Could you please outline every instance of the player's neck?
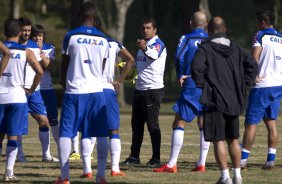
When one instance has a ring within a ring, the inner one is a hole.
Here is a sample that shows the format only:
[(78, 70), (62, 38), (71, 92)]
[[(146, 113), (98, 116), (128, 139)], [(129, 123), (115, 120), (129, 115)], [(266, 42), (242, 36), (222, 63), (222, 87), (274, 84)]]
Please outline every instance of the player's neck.
[(93, 22), (95, 21), (91, 20), (86, 20), (82, 22), (82, 26), (89, 27), (94, 27), (94, 23)]

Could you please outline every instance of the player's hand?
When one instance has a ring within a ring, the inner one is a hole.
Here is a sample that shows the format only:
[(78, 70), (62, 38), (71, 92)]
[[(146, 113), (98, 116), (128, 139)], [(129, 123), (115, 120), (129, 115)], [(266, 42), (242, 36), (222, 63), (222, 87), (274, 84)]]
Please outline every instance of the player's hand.
[(121, 83), (119, 81), (116, 81), (112, 82), (112, 85), (114, 86), (115, 90), (119, 91), (118, 90), (120, 89)]
[(137, 47), (142, 50), (145, 51), (147, 46), (146, 45), (146, 41), (143, 39), (138, 39), (137, 42)]
[(255, 83), (259, 83), (262, 82), (265, 77), (262, 77), (256, 76)]
[(185, 80), (186, 79), (189, 77), (191, 77), (191, 75), (181, 75), (183, 76), (179, 79), (179, 83), (182, 88), (183, 83)]

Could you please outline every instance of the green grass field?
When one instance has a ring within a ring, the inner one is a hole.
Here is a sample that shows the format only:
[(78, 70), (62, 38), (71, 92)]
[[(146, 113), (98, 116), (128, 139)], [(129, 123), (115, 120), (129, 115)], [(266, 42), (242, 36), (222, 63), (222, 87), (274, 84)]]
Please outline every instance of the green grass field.
[[(199, 132), (195, 121), (186, 126), (185, 132), (184, 143), (178, 161), (178, 166), (179, 172), (174, 174), (168, 173), (153, 173), (151, 169), (144, 164), (151, 158), (151, 146), (148, 131), (146, 130), (143, 144), (141, 150), (141, 160), (142, 164), (139, 166), (130, 166), (132, 167), (121, 166), (121, 169), (126, 173), (126, 177), (122, 178), (110, 177), (110, 164), (108, 164), (106, 176), (108, 182), (117, 184), (128, 183), (136, 184), (173, 183), (186, 184), (215, 183), (220, 174), (215, 162), (213, 154), (213, 146), (211, 146), (207, 159), (207, 171), (204, 173), (195, 173), (190, 171), (193, 167), (198, 158), (199, 152)], [(16, 163), (15, 170), (15, 174), (21, 179), (20, 183), (27, 184), (46, 184), (55, 181), (60, 172), (58, 163), (41, 163), (41, 147), (38, 138), (38, 125), (31, 119), (29, 126), (29, 135), (24, 137), (24, 150), (29, 163)], [(247, 171), (242, 171), (243, 181), (245, 183), (265, 184), (266, 183), (282, 183), (282, 168), (280, 167), (282, 163), (282, 155), (280, 147), (281, 143), (278, 144), (276, 167), (271, 171), (267, 171), (261, 170), (261, 165), (265, 162), (267, 151), (266, 129), (263, 123), (258, 125), (256, 140), (252, 150), (248, 165), (249, 167)], [(168, 159), (170, 154), (171, 125), (174, 117), (171, 109), (170, 111), (171, 104), (163, 104), (160, 118), (160, 122), (162, 133), (161, 161), (165, 163)], [(120, 134), (121, 134), (122, 147), (121, 162), (128, 158), (131, 143), (130, 108), (122, 109)], [(71, 183), (76, 184), (93, 183), (94, 179), (91, 180), (78, 178), (82, 173), (82, 160), (70, 162)], [(57, 155), (56, 146), (51, 136), (51, 151), (53, 155)], [(3, 156), (0, 163), (0, 172), (4, 174), (5, 162), (5, 157)], [(94, 151), (94, 159), (92, 163), (94, 175), (96, 171), (96, 151)], [(243, 116), (241, 119), (241, 135), (243, 135)], [(278, 132), (281, 134), (281, 127)], [(3, 148), (7, 147), (4, 143)], [(110, 163), (109, 158), (107, 163)], [(232, 176), (232, 170), (230, 172)]]

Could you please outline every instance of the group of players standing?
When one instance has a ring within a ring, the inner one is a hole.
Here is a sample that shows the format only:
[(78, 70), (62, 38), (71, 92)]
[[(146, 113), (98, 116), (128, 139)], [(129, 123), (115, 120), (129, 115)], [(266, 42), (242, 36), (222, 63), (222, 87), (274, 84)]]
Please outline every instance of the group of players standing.
[[(45, 32), (41, 25), (32, 25), (28, 19), (8, 19), (5, 24), (5, 35), (7, 39), (0, 48), (3, 53), (0, 66), (0, 133), (2, 143), (5, 133), (8, 138), (6, 153), (7, 158), (4, 181), (8, 182), (20, 180), (14, 175), (13, 168), (18, 154), (18, 161), (26, 161), (22, 148), (22, 135), (28, 134), (28, 111), (39, 125), (39, 137), (42, 148), (42, 162), (60, 162), (61, 174), (55, 184), (70, 184), (69, 167), (69, 157), (71, 153), (71, 141), (81, 131), (81, 151), (84, 168), (82, 177), (92, 178), (91, 155), (95, 142), (92, 138), (97, 138), (97, 166), (96, 183), (106, 183), (105, 176), (108, 148), (111, 152), (112, 166), (111, 176), (126, 176), (119, 168), (119, 162), (121, 150), (121, 144), (119, 136), (119, 110), (115, 92), (134, 64), (134, 60), (131, 54), (120, 44), (102, 32), (95, 16), (97, 11), (92, 3), (83, 3), (80, 14), (82, 22), (81, 26), (68, 32), (64, 37), (61, 67), (61, 83), (65, 90), (59, 128), (55, 93), (52, 84), (50, 72), (54, 59), (54, 47), (44, 42)], [(281, 73), (281, 66), (277, 64), (270, 64), (270, 60), (282, 60), (277, 51), (278, 47), (272, 46), (281, 40), (281, 35), (273, 27), (274, 16), (268, 12), (262, 12), (257, 15), (260, 30), (256, 37), (254, 45), (254, 56), (259, 66), (259, 70), (255, 88), (251, 91), (249, 105), (247, 111), (242, 153), (241, 166), (234, 164), (234, 179), (230, 179), (229, 173), (222, 160), (216, 156), (221, 172), (221, 177), (218, 183), (242, 183), (240, 167), (245, 168), (251, 145), (254, 141), (255, 131), (255, 125), (264, 119), (269, 133), (269, 148), (267, 160), (264, 166), (267, 170), (274, 166), (277, 143), (276, 121), (280, 104), (282, 82), (277, 78)], [(229, 139), (227, 133), (232, 132), (231, 140), (239, 138), (238, 119), (228, 130), (222, 130), (224, 136), (213, 135), (212, 131), (202, 130), (208, 127), (202, 117), (203, 106), (200, 102), (202, 91), (191, 76), (191, 64), (197, 51), (199, 43), (205, 40), (208, 36), (204, 29), (207, 25), (207, 16), (201, 12), (196, 12), (191, 19), (192, 32), (181, 37), (176, 54), (176, 71), (182, 90), (180, 100), (172, 107), (176, 113), (173, 128), (170, 161), (162, 167), (154, 169), (154, 172), (177, 172), (177, 160), (183, 141), (185, 124), (198, 116), (198, 124), (200, 131), (200, 158), (193, 171), (205, 172), (205, 163), (210, 143), (204, 140), (213, 141), (215, 146), (221, 149), (215, 141)], [(153, 148), (153, 155), (148, 164), (155, 166), (160, 165), (160, 149), (161, 135), (158, 122), (158, 114), (160, 102), (163, 96), (163, 77), (166, 55), (166, 48), (156, 35), (156, 27), (149, 21), (143, 24), (144, 39), (138, 40), (137, 45), (139, 49), (137, 60), (138, 77), (134, 98), (132, 121), (133, 136), (130, 157), (126, 159), (125, 164), (136, 164), (140, 163), (139, 155), (144, 133), (144, 122), (147, 121)], [(115, 63), (117, 54), (127, 63), (118, 79), (114, 80)], [(58, 147), (59, 160), (50, 154), (50, 141), (49, 124)], [(238, 141), (229, 143), (231, 153), (237, 152)], [(214, 29), (223, 25), (218, 19), (213, 19)], [(152, 33), (144, 31), (153, 27), (152, 37), (145, 38)], [(138, 111), (146, 111), (147, 120)], [(158, 103), (151, 101), (152, 95)], [(231, 155), (234, 162), (238, 157)], [(269, 50), (274, 52), (275, 56), (269, 54)], [(251, 74), (256, 73), (256, 65)], [(145, 103), (144, 108), (137, 105)], [(157, 82), (148, 84), (148, 80)], [(155, 75), (149, 72), (160, 72)], [(266, 69), (272, 71), (263, 73)], [(155, 109), (149, 112), (149, 107)], [(156, 66), (149, 66), (152, 62)], [(215, 126), (217, 130), (223, 128)]]

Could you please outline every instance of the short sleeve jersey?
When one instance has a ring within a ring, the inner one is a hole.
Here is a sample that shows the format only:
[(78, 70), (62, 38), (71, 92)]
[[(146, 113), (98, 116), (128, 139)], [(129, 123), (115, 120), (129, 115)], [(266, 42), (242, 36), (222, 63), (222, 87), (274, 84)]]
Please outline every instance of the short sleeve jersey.
[(109, 45), (106, 36), (100, 31), (94, 27), (89, 27), (81, 26), (77, 28), (68, 32), (65, 36), (63, 45), (63, 49), (62, 53), (70, 57), (69, 63), (67, 71), (66, 85), (66, 89), (65, 93), (74, 94), (78, 94), (98, 92), (103, 92), (102, 84), (102, 80), (103, 66), (105, 64), (105, 60), (109, 58)]
[(165, 44), (160, 40), (158, 36), (154, 36), (154, 37), (150, 39), (147, 43), (147, 51), (143, 52), (140, 48), (138, 51), (136, 59), (136, 65), (138, 74), (138, 78), (136, 82), (136, 87), (134, 87), (138, 90), (159, 89), (164, 87), (163, 77), (164, 77), (165, 64), (167, 55)]
[(25, 92), (23, 87), (24, 85), (24, 74), (26, 62), (26, 52), (25, 47), (15, 42), (11, 42), (7, 41), (3, 43), (10, 49), (10, 59), (4, 71), (2, 76), (0, 78), (0, 104), (19, 103), (26, 103), (26, 97)]
[[(52, 82), (52, 80), (51, 75), (49, 70), (45, 70), (40, 83), (40, 89), (43, 90), (53, 89)], [(41, 50), (45, 55), (45, 57), (49, 58), (51, 63), (55, 61), (55, 48), (54, 46), (49, 44), (43, 43), (43, 46)]]
[[(33, 82), (34, 78), (36, 74), (30, 65), (27, 63), (26, 67), (25, 78), (25, 83), (24, 87), (26, 88), (30, 88)], [(29, 40), (28, 41), (26, 45), (24, 45), (25, 47), (33, 52), (38, 62), (42, 61), (41, 60), (40, 54), (40, 50), (39, 47), (38, 47), (36, 42)], [(37, 90), (41, 89), (40, 88), (40, 85), (38, 85), (36, 89)]]
[(106, 63), (104, 67), (102, 79), (103, 81), (103, 88), (107, 88), (114, 89), (112, 84), (109, 83), (114, 81), (115, 68), (116, 64), (116, 58), (121, 49), (122, 49), (126, 48), (120, 43), (116, 41), (111, 38), (108, 38), (109, 46), (110, 44), (109, 51), (109, 58)]
[(278, 86), (282, 86), (282, 34), (272, 28), (268, 28), (257, 32), (257, 33), (254, 38), (253, 45), (253, 47), (262, 47), (262, 49), (259, 60), (258, 67), (258, 76), (262, 78), (262, 81), (257, 83), (254, 87), (255, 88), (269, 87)]

